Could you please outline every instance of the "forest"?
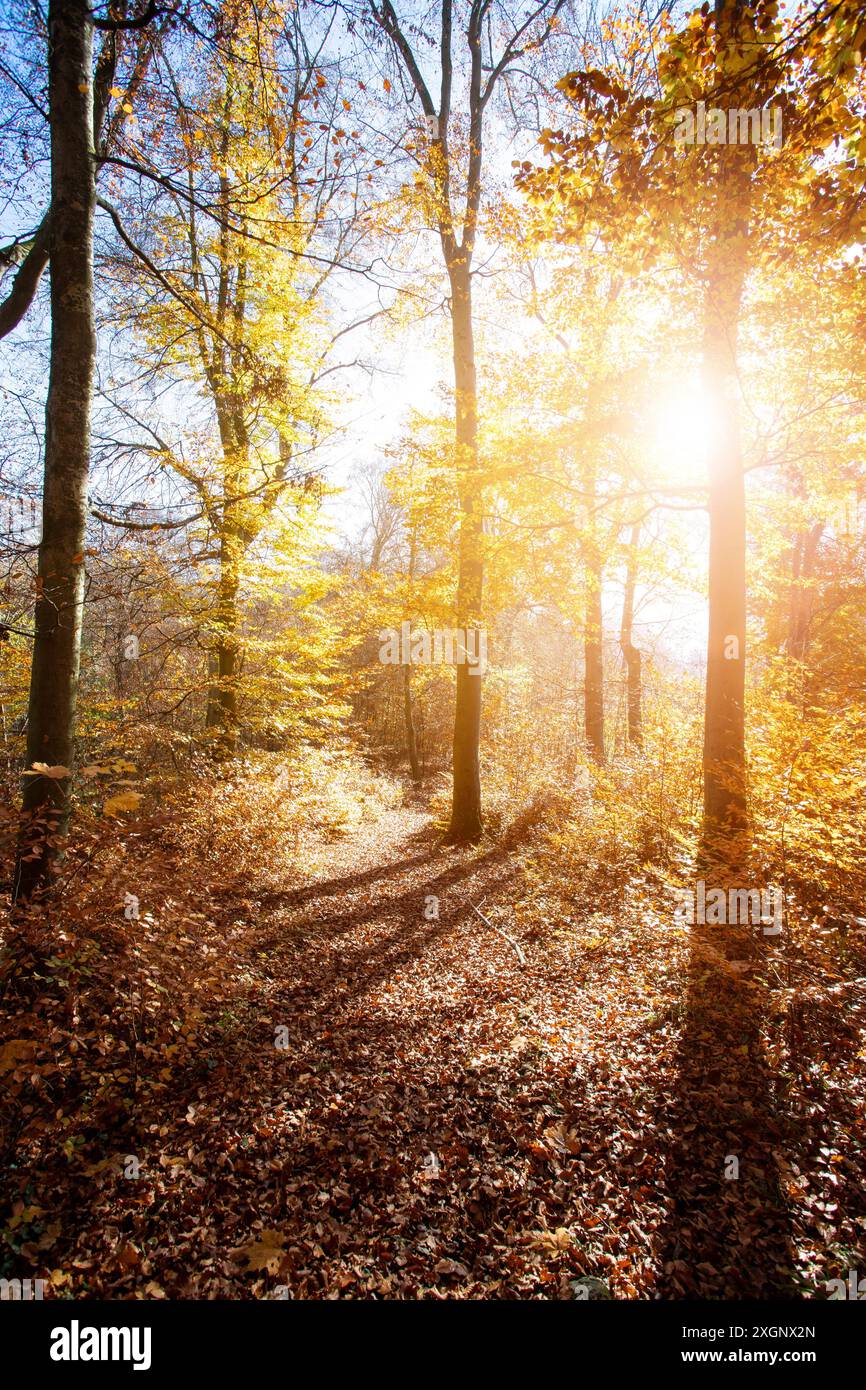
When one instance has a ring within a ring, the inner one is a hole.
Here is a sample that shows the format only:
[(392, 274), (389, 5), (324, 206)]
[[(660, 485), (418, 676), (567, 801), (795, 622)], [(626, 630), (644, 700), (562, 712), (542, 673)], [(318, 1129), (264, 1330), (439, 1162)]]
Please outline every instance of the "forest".
[(2, 1301), (173, 1303), (188, 1301), (556, 1301), (720, 1307), (741, 1300), (797, 1305), (866, 1299), (866, 187), (866, 10), (855, 0), (0, 0), (0, 1276)]

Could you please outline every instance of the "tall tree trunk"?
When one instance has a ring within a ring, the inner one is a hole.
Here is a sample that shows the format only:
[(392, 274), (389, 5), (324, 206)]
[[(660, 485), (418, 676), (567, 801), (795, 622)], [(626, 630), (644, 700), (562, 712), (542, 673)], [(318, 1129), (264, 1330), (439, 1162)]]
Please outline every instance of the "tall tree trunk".
[[(464, 35), (468, 54), (468, 127), (461, 130), (461, 142), (469, 135), (465, 172), (452, 159), (449, 142), (454, 66), (452, 58), (454, 0), (441, 0), (439, 29), (440, 85), (437, 103), (425, 78), (431, 15), (419, 29), (416, 16), (410, 25), (424, 55), (420, 62), (391, 0), (370, 0), (370, 13), (389, 40), (428, 123), (430, 138), (426, 165), (437, 206), (436, 219), (450, 284), (456, 403), (456, 436), (459, 496), (461, 508), (457, 607), (460, 626), (474, 628), (480, 623), (483, 578), (482, 501), (478, 453), (477, 398), (471, 299), (471, 265), (481, 208), (484, 112), (496, 85), (529, 49), (522, 41), (533, 21), (530, 16), (503, 45), (498, 62), (493, 57), (494, 40), (489, 0), (466, 7)], [(453, 843), (477, 841), (482, 833), (479, 747), (481, 718), (482, 678), (479, 667), (473, 675), (465, 662), (457, 665), (453, 763), (453, 801), (447, 840)], [(564, 0), (543, 1), (533, 16), (539, 20), (546, 11), (546, 30), (530, 44), (534, 50), (549, 39)], [(452, 196), (452, 175), (464, 186), (462, 233), (459, 240)], [(486, 27), (487, 61), (483, 50)]]
[(602, 577), (600, 557), (597, 552), (588, 560), (587, 569), (586, 620), (584, 640), (584, 716), (586, 741), (591, 755), (597, 764), (601, 765), (605, 762), (603, 660), (602, 627), (603, 622), (601, 589)]
[[(79, 669), (84, 589), (84, 557), (92, 388), (96, 347), (93, 296), (93, 229), (95, 201), (92, 76), (92, 20), (87, 0), (49, 0), (49, 95), (51, 146), (50, 284), (51, 294), (51, 354), (46, 412), (42, 536), (39, 548), (34, 648), (29, 701), (27, 761), (72, 769), (74, 758), (74, 725)], [(59, 777), (33, 776), (25, 778), (23, 836), (13, 882), (13, 901), (25, 900), (48, 879), (59, 841), (67, 827), (70, 809), (71, 775)]]
[(217, 731), (220, 756), (230, 757), (236, 749), (238, 726), (238, 654), (240, 573), (243, 548), (243, 539), (231, 515), (232, 505), (227, 501), (224, 508), (220, 550), (216, 613), (217, 634), (215, 648), (216, 679), (209, 692), (206, 726)]
[[(704, 309), (703, 384), (713, 429), (708, 450), (709, 500), (709, 611), (703, 763), (704, 783), (703, 858), (739, 863), (744, 849), (747, 824), (744, 721), (746, 634), (746, 519), (744, 478), (741, 452), (737, 364), (737, 336), (749, 245), (750, 176), (754, 153), (747, 146), (720, 147), (714, 223), (709, 241)], [(721, 34), (734, 35), (739, 11), (738, 0), (721, 0), (717, 6)]]
[(413, 782), (421, 782), (421, 773), (417, 747), (417, 741), (414, 721), (411, 678), (412, 672), (412, 666), (407, 664), (403, 666), (403, 698), (404, 718), (407, 752)]
[[(458, 626), (476, 629), (480, 623), (483, 579), (481, 492), (479, 474), (477, 394), (469, 264), (465, 252), (449, 265), (452, 305), (451, 311), (456, 399), (456, 445), (460, 507), (459, 564), (457, 607)], [(453, 795), (451, 821), (446, 839), (451, 843), (474, 842), (480, 838), (483, 828), (481, 817), (480, 742), (482, 674), (464, 661), (456, 666), (456, 695), (453, 749)]]
[[(412, 664), (404, 664), (403, 669), (403, 686), (404, 720), (408, 756), (412, 780), (417, 783), (422, 780), (421, 768), (419, 762), (412, 696)], [(409, 535), (409, 550), (407, 572), (408, 587), (411, 595), (414, 586), (417, 556), (417, 523), (413, 522)]]
[(788, 654), (796, 661), (802, 662), (807, 654), (809, 643), (809, 632), (813, 603), (813, 595), (810, 588), (810, 581), (814, 572), (815, 562), (823, 530), (823, 522), (817, 522), (807, 531), (797, 533), (792, 558), (792, 578), (789, 605), (788, 630), (786, 645)]
[(641, 750), (643, 746), (642, 715), (642, 653), (633, 643), (634, 604), (638, 546), (640, 535), (640, 522), (632, 527), (629, 543), (620, 636), (620, 645), (627, 671), (627, 736), (629, 746)]
[[(589, 751), (595, 762), (601, 766), (605, 762), (604, 720), (603, 641), (602, 583), (603, 579), (603, 560), (597, 532), (597, 519), (595, 513), (596, 489), (596, 469), (594, 463), (589, 463), (584, 471), (584, 482), (589, 512), (588, 533), (586, 541), (586, 585), (584, 643), (584, 716), (585, 736)], [(591, 391), (591, 409), (594, 396)]]
[[(205, 727), (218, 731), (217, 752), (222, 757), (232, 756), (237, 745), (239, 703), (238, 696), (240, 614), (239, 599), (243, 561), (251, 538), (244, 524), (245, 497), (249, 490), (250, 468), (249, 441), (241, 399), (229, 392), (219, 380), (212, 376), (212, 386), (223, 455), (223, 494), (219, 538), (219, 555), (215, 630), (216, 680), (210, 689)], [(245, 262), (242, 258), (238, 270), (235, 300), (231, 310), (232, 323), (239, 343), (245, 315)], [(225, 248), (222, 253), (221, 274), (227, 287), (229, 256)], [(225, 368), (230, 378), (240, 371), (240, 358), (236, 356)], [(228, 289), (221, 286), (221, 296), (227, 296)]]
[(719, 300), (726, 299), (730, 312), (718, 314), (714, 295), (708, 307), (704, 362), (704, 383), (717, 428), (709, 449), (709, 611), (703, 763), (704, 781), (704, 841), (711, 858), (735, 856), (746, 825), (744, 722), (746, 595), (745, 552), (746, 527), (745, 498), (737, 406), (729, 397), (737, 319), (731, 301), (731, 267), (718, 276)]
[(49, 259), (51, 238), (50, 211), (45, 217), (30, 242), (26, 253), (20, 261), (9, 293), (0, 306), (0, 338), (4, 337), (18, 325), (34, 300), (41, 278)]

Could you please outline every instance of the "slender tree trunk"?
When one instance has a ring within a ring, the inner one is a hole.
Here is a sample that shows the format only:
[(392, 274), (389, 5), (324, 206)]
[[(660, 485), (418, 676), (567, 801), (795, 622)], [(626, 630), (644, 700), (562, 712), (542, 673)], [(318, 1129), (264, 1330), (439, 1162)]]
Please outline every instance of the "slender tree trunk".
[[(416, 783), (421, 781), (422, 777), (418, 754), (412, 695), (412, 664), (405, 664), (403, 668), (403, 685), (404, 719), (408, 757), (412, 779)], [(409, 549), (407, 573), (408, 586), (411, 595), (414, 586), (417, 555), (417, 525), (413, 523), (409, 536)]]
[[(453, 352), (456, 394), (456, 444), (460, 506), (459, 565), (457, 604), (458, 625), (468, 630), (480, 625), (483, 577), (481, 489), (479, 475), (477, 393), (469, 266), (465, 255), (449, 266), (452, 301)], [(482, 834), (480, 768), (480, 743), (482, 675), (464, 662), (456, 666), (456, 695), (453, 749), (453, 795), (451, 821), (446, 839), (451, 843), (476, 842)]]
[(813, 603), (810, 581), (813, 575), (817, 553), (823, 531), (823, 523), (818, 522), (805, 532), (800, 532), (796, 539), (792, 559), (792, 579), (789, 606), (788, 630), (786, 646), (789, 655), (800, 663), (804, 660), (809, 647), (809, 632)]
[(231, 516), (231, 506), (227, 503), (224, 510), (222, 533), (220, 540), (220, 565), (217, 595), (216, 618), (217, 636), (215, 650), (216, 679), (209, 692), (206, 726), (217, 731), (220, 755), (229, 757), (236, 749), (238, 725), (238, 652), (240, 575), (243, 541)]
[(703, 764), (704, 780), (703, 854), (705, 859), (741, 863), (747, 826), (744, 714), (746, 640), (746, 518), (744, 478), (741, 452), (737, 366), (737, 335), (749, 244), (749, 164), (754, 154), (745, 147), (731, 146), (721, 149), (714, 227), (709, 247), (704, 314), (703, 383), (713, 428), (708, 451), (709, 495), (709, 612)]
[[(427, 168), (438, 207), (436, 219), (450, 283), (456, 402), (456, 434), (458, 481), (461, 513), (459, 545), (458, 622), (465, 628), (477, 628), (481, 620), (483, 574), (482, 495), (478, 454), (477, 397), (471, 299), (471, 265), (481, 208), (484, 112), (498, 81), (531, 48), (540, 47), (550, 37), (563, 0), (538, 7), (536, 19), (546, 10), (547, 24), (544, 34), (530, 44), (521, 42), (531, 25), (531, 15), (502, 47), (498, 62), (493, 57), (494, 39), (489, 1), (470, 5), (461, 24), (468, 55), (468, 129), (464, 125), (460, 140), (469, 135), (465, 174), (448, 149), (454, 70), (452, 51), (454, 8), (452, 0), (441, 0), (439, 28), (440, 84), (437, 102), (425, 78), (431, 16), (420, 25), (415, 15), (407, 36), (391, 0), (371, 0), (369, 12), (389, 39), (428, 122), (430, 144)], [(478, 841), (482, 833), (479, 747), (483, 675), (463, 663), (457, 665), (453, 763), (453, 801), (447, 841), (454, 843)], [(462, 231), (459, 242), (452, 198), (452, 176), (460, 171), (455, 182), (464, 185)], [(420, 63), (411, 43), (415, 36), (424, 55)]]
[(710, 546), (709, 551), (709, 617), (703, 764), (704, 778), (704, 840), (713, 857), (727, 857), (727, 848), (736, 853), (736, 844), (746, 827), (744, 720), (746, 593), (745, 556), (745, 496), (736, 406), (728, 399), (730, 344), (736, 321), (721, 322), (713, 309), (709, 316), (705, 349), (704, 376), (708, 399), (713, 403), (717, 433), (710, 446), (709, 475)]
[(403, 698), (404, 718), (407, 752), (413, 782), (421, 782), (421, 773), (417, 747), (417, 741), (414, 720), (411, 678), (412, 668), (408, 664), (403, 666)]
[(628, 745), (639, 750), (643, 749), (642, 711), (642, 653), (633, 643), (634, 603), (640, 523), (636, 523), (632, 528), (629, 544), (620, 635), (620, 644), (627, 671), (627, 729)]
[[(84, 557), (92, 388), (96, 347), (93, 296), (93, 228), (95, 201), (92, 76), (92, 20), (87, 0), (51, 0), (49, 7), (49, 94), (51, 145), (50, 285), (51, 293), (51, 354), (46, 413), (42, 537), (39, 549), (34, 647), (29, 702), (27, 761), (72, 769), (74, 758), (74, 723), (78, 683), (84, 590)], [(49, 878), (52, 863), (69, 819), (71, 775), (59, 777), (32, 776), (25, 779), (23, 836), (13, 882), (13, 901), (25, 900)]]
[[(248, 489), (250, 473), (249, 442), (241, 401), (236, 397), (227, 397), (216, 381), (212, 386), (223, 455), (223, 496), (220, 537), (215, 629), (216, 682), (210, 688), (205, 726), (218, 732), (218, 752), (221, 757), (233, 756), (237, 743), (239, 702), (238, 698), (240, 613), (239, 600), (243, 562), (250, 536), (244, 533), (243, 500)], [(242, 260), (238, 270), (238, 283), (231, 317), (239, 339), (245, 315), (245, 264)], [(239, 361), (231, 361), (226, 372), (240, 371)], [(227, 275), (228, 255), (223, 252), (222, 272)]]
[(597, 764), (602, 765), (605, 759), (602, 621), (601, 583), (602, 575), (600, 560), (593, 556), (587, 567), (587, 605), (584, 650), (585, 679), (584, 684), (584, 708), (585, 736), (590, 753)]
[(598, 540), (595, 510), (596, 488), (596, 470), (593, 463), (585, 469), (584, 481), (589, 511), (588, 532), (586, 542), (586, 607), (584, 637), (584, 716), (585, 736), (590, 754), (598, 765), (603, 765), (605, 760), (604, 725), (603, 626), (602, 598), (603, 564), (601, 550)]

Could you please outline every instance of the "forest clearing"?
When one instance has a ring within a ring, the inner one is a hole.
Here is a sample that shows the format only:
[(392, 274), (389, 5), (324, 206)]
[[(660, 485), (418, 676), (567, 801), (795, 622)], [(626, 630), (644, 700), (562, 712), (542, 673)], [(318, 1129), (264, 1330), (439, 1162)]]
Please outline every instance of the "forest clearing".
[(387, 0), (4, 0), (0, 8), (0, 708), (0, 883), (8, 906), (0, 932), (0, 1302), (52, 1305), (50, 1364), (103, 1359), (157, 1372), (168, 1343), (110, 1342), (113, 1305), (231, 1304), (294, 1301), (564, 1301), (657, 1306), (672, 1365), (691, 1337), (728, 1338), (725, 1360), (827, 1360), (844, 1342), (818, 1304), (866, 1299), (866, 851), (866, 405), (864, 16), (858, 3), (439, 0), (424, 6)]

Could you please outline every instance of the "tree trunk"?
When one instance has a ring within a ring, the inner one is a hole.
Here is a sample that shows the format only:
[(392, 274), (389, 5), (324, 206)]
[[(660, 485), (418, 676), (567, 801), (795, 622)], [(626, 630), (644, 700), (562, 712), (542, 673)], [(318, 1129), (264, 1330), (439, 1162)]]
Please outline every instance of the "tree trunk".
[(220, 552), (216, 615), (217, 638), (215, 648), (216, 679), (209, 692), (206, 727), (218, 731), (218, 753), (227, 758), (234, 753), (237, 741), (239, 703), (237, 690), (240, 574), (243, 540), (230, 516), (231, 506), (227, 501), (224, 510), (222, 534), (220, 540)]
[(704, 776), (704, 840), (708, 849), (724, 858), (746, 829), (744, 718), (746, 596), (745, 553), (745, 496), (736, 405), (727, 398), (729, 335), (736, 327), (735, 319), (723, 324), (711, 309), (707, 329), (704, 375), (708, 398), (713, 402), (718, 434), (710, 444), (709, 475), (709, 614), (703, 766)]
[(411, 684), (411, 665), (405, 664), (403, 668), (403, 694), (404, 716), (407, 750), (412, 780), (419, 783), (421, 779), (421, 773), (418, 755), (416, 734), (413, 713), (413, 708)]
[[(456, 399), (456, 444), (460, 519), (457, 624), (465, 629), (477, 628), (480, 622), (483, 578), (481, 494), (479, 476), (477, 395), (469, 265), (465, 253), (449, 267), (452, 301), (451, 311)], [(450, 843), (476, 842), (482, 834), (479, 748), (481, 716), (482, 675), (464, 661), (456, 666), (456, 695), (453, 749), (453, 795), (451, 821), (446, 839)]]
[[(96, 347), (93, 298), (93, 227), (95, 203), (92, 78), (92, 22), (87, 0), (51, 0), (49, 7), (49, 94), (51, 147), (50, 287), (51, 291), (51, 352), (46, 414), (42, 534), (39, 548), (34, 650), (30, 684), (27, 761), (72, 769), (74, 758), (73, 734), (79, 669), (84, 589), (84, 556), (92, 387)], [(59, 840), (66, 830), (70, 808), (71, 776), (59, 777), (27, 776), (23, 801), (25, 823), (13, 885), (13, 901), (25, 900), (48, 879)]]
[(627, 736), (629, 746), (642, 751), (643, 745), (642, 716), (642, 653), (633, 643), (634, 600), (637, 564), (637, 553), (640, 534), (640, 523), (636, 523), (632, 528), (629, 544), (620, 637), (620, 644), (627, 671)]
[(589, 751), (597, 764), (602, 765), (605, 760), (602, 626), (601, 566), (599, 557), (593, 557), (587, 567), (587, 605), (584, 647), (585, 680), (584, 685), (584, 708), (585, 736)]
[[(585, 737), (589, 752), (598, 765), (603, 765), (605, 760), (604, 725), (603, 638), (602, 590), (603, 568), (601, 549), (598, 542), (597, 521), (595, 514), (596, 486), (596, 470), (593, 463), (585, 469), (584, 481), (589, 511), (588, 532), (586, 543), (586, 606), (584, 636), (584, 715)], [(592, 394), (589, 407), (593, 408)]]
[[(412, 697), (412, 664), (404, 664), (403, 672), (404, 721), (408, 756), (412, 780), (417, 783), (423, 780), (419, 760)], [(409, 550), (407, 572), (408, 586), (411, 594), (415, 580), (417, 553), (417, 524), (413, 523), (409, 536)]]
[(754, 156), (746, 146), (721, 147), (715, 221), (709, 246), (704, 312), (703, 382), (712, 429), (708, 450), (709, 500), (709, 611), (703, 763), (704, 781), (703, 857), (709, 861), (741, 862), (747, 826), (744, 720), (746, 633), (746, 525), (745, 488), (741, 453), (737, 365), (737, 335), (749, 244), (749, 162)]
[(797, 662), (802, 662), (806, 656), (809, 644), (809, 633), (813, 603), (813, 595), (810, 588), (810, 581), (813, 575), (817, 553), (823, 531), (823, 522), (817, 522), (808, 531), (797, 534), (792, 559), (792, 579), (789, 606), (788, 632), (786, 645), (788, 654)]

